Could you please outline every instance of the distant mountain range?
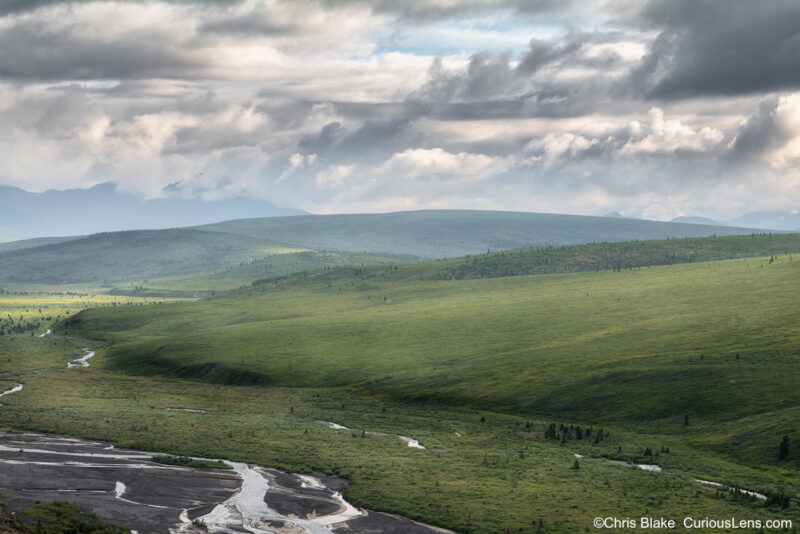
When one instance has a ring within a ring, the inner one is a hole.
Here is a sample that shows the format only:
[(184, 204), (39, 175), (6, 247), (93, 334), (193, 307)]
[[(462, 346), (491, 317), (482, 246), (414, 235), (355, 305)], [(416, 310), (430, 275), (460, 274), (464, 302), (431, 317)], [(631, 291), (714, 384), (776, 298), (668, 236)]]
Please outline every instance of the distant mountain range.
[(800, 213), (796, 210), (792, 211), (765, 211), (749, 213), (723, 223), (732, 226), (744, 226), (767, 229), (785, 230), (792, 231), (800, 231)]
[(739, 227), (746, 227), (767, 230), (800, 231), (800, 214), (796, 211), (762, 211), (745, 214), (737, 218), (725, 221), (716, 221), (705, 217), (693, 216), (683, 216), (672, 219), (671, 222)]
[(167, 228), (193, 226), (244, 217), (262, 217), (304, 214), (304, 211), (277, 207), (263, 200), (242, 197), (213, 201), (169, 197), (149, 200), (119, 191), (113, 183), (104, 183), (88, 189), (50, 190), (40, 193), (31, 193), (15, 187), (0, 186), (0, 239), (22, 239), (49, 236), (70, 236), (122, 230)]
[[(778, 230), (795, 232), (800, 230), (800, 211), (762, 211), (745, 214), (734, 219), (722, 221), (718, 221), (702, 216), (681, 216), (673, 218), (670, 222), (677, 223), (748, 228), (763, 230)], [(620, 214), (617, 210), (606, 214), (602, 217), (610, 218), (637, 219)]]

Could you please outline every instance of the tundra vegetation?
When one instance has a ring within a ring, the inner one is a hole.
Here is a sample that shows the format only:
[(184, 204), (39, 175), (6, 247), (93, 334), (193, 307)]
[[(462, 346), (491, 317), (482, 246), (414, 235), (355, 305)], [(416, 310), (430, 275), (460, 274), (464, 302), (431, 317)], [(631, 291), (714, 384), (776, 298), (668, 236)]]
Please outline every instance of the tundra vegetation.
[[(265, 278), (239, 264), (224, 272), (235, 279), (232, 289), (190, 301), (167, 302), (154, 296), (4, 294), (2, 317), (24, 315), (55, 331), (45, 338), (17, 333), (0, 337), (0, 386), (24, 383), (25, 389), (2, 399), (0, 425), (114, 441), (120, 446), (160, 452), (169, 457), (192, 456), (246, 461), (298, 472), (337, 474), (353, 482), (343, 493), (352, 503), (468, 533), (584, 531), (596, 516), (789, 518), (800, 522), (800, 390), (800, 307), (800, 236), (793, 234), (707, 238), (524, 249), (427, 262), (331, 266)], [(98, 351), (89, 368), (64, 369), (83, 346)], [(767, 501), (695, 482), (695, 477), (765, 494)], [(608, 460), (661, 466), (661, 473), (623, 467)], [(176, 292), (204, 278), (172, 278)], [(410, 448), (395, 435), (414, 436), (426, 449)], [(318, 421), (332, 421), (353, 430), (333, 430)], [(55, 308), (60, 298), (75, 303), (69, 309)]]

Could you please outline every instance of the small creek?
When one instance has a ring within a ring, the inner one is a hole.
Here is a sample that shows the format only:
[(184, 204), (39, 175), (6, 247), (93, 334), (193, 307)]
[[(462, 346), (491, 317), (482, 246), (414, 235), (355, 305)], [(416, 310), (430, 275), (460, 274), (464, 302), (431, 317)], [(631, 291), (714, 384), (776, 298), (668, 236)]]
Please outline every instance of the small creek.
[(16, 383), (15, 386), (8, 390), (1, 393), (0, 392), (0, 397), (21, 391), (23, 388), (23, 384)]
[(87, 348), (79, 349), (85, 353), (82, 357), (73, 360), (69, 363), (67, 365), (68, 368), (72, 368), (89, 367), (89, 363), (88, 360), (95, 356), (95, 352)]
[[(156, 509), (162, 521), (166, 514), (173, 513), (178, 522), (162, 532), (188, 534), (196, 532), (274, 534), (336, 534), (347, 528), (346, 532), (386, 532), (431, 533), (450, 532), (411, 521), (403, 517), (371, 512), (355, 508), (343, 498), (337, 486), (343, 487), (347, 483), (340, 479), (332, 486), (320, 477), (285, 473), (272, 469), (221, 459), (232, 471), (211, 470), (215, 478), (240, 481), (239, 487), (229, 497), (209, 503), (209, 490), (204, 491), (206, 504), (201, 506), (202, 499), (191, 499), (194, 508), (176, 508), (174, 502), (181, 499), (179, 492), (187, 487), (180, 481), (164, 482), (187, 472), (206, 473), (210, 470), (160, 464), (153, 461), (154, 453), (115, 449), (112, 444), (35, 433), (15, 434), (0, 433), (9, 443), (20, 439), (20, 444), (6, 445), (0, 441), (0, 461), (21, 492), (29, 494), (53, 492), (66, 493), (84, 499), (91, 495), (112, 497), (116, 501), (134, 507), (140, 511), (134, 517), (142, 515), (142, 509)], [(175, 489), (155, 503), (151, 490), (143, 492), (140, 478), (135, 478), (139, 497), (129, 495), (129, 484), (122, 480), (132, 476), (139, 477), (151, 472), (165, 484), (174, 484)], [(113, 489), (74, 489), (85, 477), (76, 473), (84, 471), (104, 480), (103, 484), (113, 485)], [(95, 352), (83, 347), (84, 355), (68, 363), (67, 368), (87, 367)], [(367, 432), (372, 434), (399, 438), (413, 448), (424, 449), (418, 440), (404, 436)], [(50, 490), (37, 489), (43, 476), (59, 488)], [(20, 391), (24, 385), (16, 384), (13, 388), (0, 393), (0, 397)], [(15, 478), (10, 471), (21, 468), (27, 479)], [(190, 510), (204, 507), (206, 512), (191, 518)], [(343, 430), (348, 428), (329, 422), (321, 422), (332, 428)], [(65, 468), (62, 480), (54, 475), (59, 467)], [(44, 469), (47, 475), (36, 475), (36, 469)], [(203, 524), (207, 530), (199, 530), (195, 524)], [(95, 498), (91, 503), (103, 510)], [(204, 412), (198, 409), (184, 409), (188, 411)]]
[[(407, 443), (408, 447), (425, 450), (418, 440), (406, 436), (370, 431), (365, 431), (366, 434), (383, 436), (388, 437), (395, 437)], [(316, 421), (336, 430), (345, 430), (350, 431), (350, 428), (328, 421)]]
[[(728, 491), (736, 492), (761, 500), (767, 500), (767, 496), (760, 493), (720, 483), (716, 482), (692, 477), (692, 480), (701, 484), (714, 487)], [(643, 464), (600, 458), (600, 459), (612, 464), (624, 467), (635, 468), (650, 472), (663, 472), (662, 466), (654, 464)], [(585, 458), (579, 454), (573, 454), (577, 458)]]

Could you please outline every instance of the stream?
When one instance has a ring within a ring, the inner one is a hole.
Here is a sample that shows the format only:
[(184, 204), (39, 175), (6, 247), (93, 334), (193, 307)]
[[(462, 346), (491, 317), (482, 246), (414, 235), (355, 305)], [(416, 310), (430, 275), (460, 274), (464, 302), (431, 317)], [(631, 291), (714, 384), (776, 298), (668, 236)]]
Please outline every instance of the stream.
[(88, 360), (95, 356), (95, 352), (87, 348), (79, 349), (85, 353), (82, 357), (73, 360), (69, 363), (67, 365), (68, 368), (72, 368), (89, 367), (89, 363)]
[[(30, 432), (18, 433), (0, 432), (0, 486), (13, 509), (23, 509), (40, 500), (69, 499), (82, 507), (110, 520), (136, 528), (132, 532), (187, 534), (206, 532), (232, 534), (247, 532), (258, 534), (371, 534), (387, 533), (428, 534), (451, 532), (398, 516), (358, 509), (344, 499), (340, 492), (349, 482), (335, 477), (293, 474), (245, 463), (222, 460), (231, 469), (206, 469), (156, 463), (152, 458), (159, 454), (132, 450), (116, 449), (113, 444)], [(67, 368), (88, 367), (94, 351), (83, 347), (84, 355), (68, 363)], [(413, 448), (425, 449), (417, 440), (410, 437), (368, 432), (372, 434), (399, 438)], [(0, 393), (0, 397), (23, 390), (23, 384), (16, 384), (13, 388)], [(325, 422), (330, 428), (347, 429), (343, 426)]]
[[(418, 440), (406, 436), (370, 431), (365, 431), (366, 434), (383, 436), (388, 437), (395, 437), (407, 443), (408, 447), (425, 450)], [(349, 431), (353, 429), (332, 422), (326, 421), (317, 421), (317, 422), (325, 425), (332, 429), (339, 430), (345, 430)]]
[[(767, 496), (763, 494), (749, 490), (712, 481), (691, 477), (692, 480), (701, 484), (729, 491), (737, 492), (760, 500), (767, 500)], [(624, 467), (635, 468), (650, 472), (663, 472), (662, 466), (654, 464), (640, 464), (610, 459), (598, 458), (612, 464)], [(578, 459), (585, 457), (577, 453), (573, 455)]]
[(14, 393), (22, 390), (23, 388), (23, 384), (16, 383), (14, 387), (8, 390), (1, 393), (0, 392), (0, 397)]
[(347, 480), (319, 475), (294, 474), (245, 463), (222, 460), (230, 469), (196, 468), (156, 463), (152, 458), (156, 453), (112, 448), (111, 444), (29, 432), (17, 433), (0, 432), (0, 486), (13, 509), (23, 509), (38, 500), (71, 500), (83, 508), (142, 532), (170, 534), (192, 534), (206, 532), (231, 534), (245, 532), (257, 534), (359, 534), (386, 533), (431, 534), (449, 532), (401, 517), (355, 508), (342, 497), (341, 491), (347, 484)]

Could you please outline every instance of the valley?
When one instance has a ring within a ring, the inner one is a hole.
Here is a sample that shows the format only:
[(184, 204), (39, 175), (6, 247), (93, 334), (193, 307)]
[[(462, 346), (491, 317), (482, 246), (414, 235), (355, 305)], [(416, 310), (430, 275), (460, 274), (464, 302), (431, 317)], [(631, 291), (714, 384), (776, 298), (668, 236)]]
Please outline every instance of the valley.
[[(800, 337), (796, 304), (800, 241), (794, 233), (522, 249), (433, 261), (358, 253), (306, 253), (271, 278), (258, 260), (211, 273), (166, 278), (134, 288), (101, 288), (71, 296), (44, 285), (5, 290), (2, 314), (39, 324), (34, 331), (0, 337), (0, 390), (24, 387), (2, 397), (0, 423), (5, 429), (112, 442), (116, 447), (162, 454), (222, 459), (294, 473), (347, 479), (342, 496), (355, 507), (389, 513), (460, 533), (569, 532), (590, 528), (592, 518), (613, 512), (681, 518), (702, 511), (705, 515), (798, 519), (798, 454), (779, 459), (778, 447), (784, 435), (796, 451), (800, 405), (796, 390)], [(656, 465), (658, 470), (633, 469), (620, 463)], [(112, 517), (127, 525), (133, 515)], [(90, 510), (103, 516), (103, 507), (88, 505)]]

